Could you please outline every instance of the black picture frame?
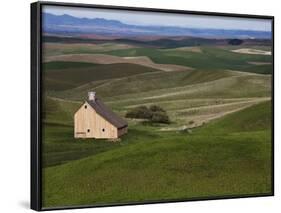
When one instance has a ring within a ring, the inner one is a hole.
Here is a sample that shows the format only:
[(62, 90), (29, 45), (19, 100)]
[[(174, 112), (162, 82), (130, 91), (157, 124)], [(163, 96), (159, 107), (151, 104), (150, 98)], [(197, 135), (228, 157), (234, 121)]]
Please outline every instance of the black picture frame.
[[(70, 209), (95, 207), (133, 205), (176, 202), (197, 201), (222, 199), (255, 197), (274, 196), (274, 16), (227, 13), (197, 11), (177, 10), (160, 9), (152, 8), (131, 7), (89, 4), (48, 2), (35, 2), (31, 4), (31, 184), (31, 209), (38, 211), (47, 210)], [(50, 208), (46, 208), (42, 207), (42, 170), (41, 166), (42, 158), (41, 152), (42, 128), (42, 114), (41, 116), (42, 108), (42, 89), (41, 85), (42, 79), (41, 73), (42, 63), (42, 34), (41, 21), (42, 7), (47, 5), (52, 6), (62, 6), (84, 8), (109, 9), (111, 10), (118, 9), (118, 10), (133, 11), (162, 12), (164, 13), (202, 15), (228, 17), (266, 19), (271, 21), (272, 31), (272, 83), (272, 97), (272, 130), (271, 134), (272, 142), (271, 156), (272, 174), (271, 173), (272, 180), (271, 193), (255, 195), (229, 196), (203, 197), (188, 199), (179, 199), (164, 201), (158, 200), (146, 202), (120, 203), (105, 205), (66, 206)]]

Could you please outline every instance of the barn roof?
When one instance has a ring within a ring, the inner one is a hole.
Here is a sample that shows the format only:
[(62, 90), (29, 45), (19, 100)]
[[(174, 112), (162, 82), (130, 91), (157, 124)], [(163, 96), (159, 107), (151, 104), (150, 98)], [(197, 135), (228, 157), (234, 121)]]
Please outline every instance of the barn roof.
[(128, 125), (127, 122), (117, 115), (106, 106), (102, 101), (97, 98), (94, 99), (96, 100), (87, 100), (87, 102), (96, 112), (113, 125), (117, 128), (119, 129), (127, 126)]

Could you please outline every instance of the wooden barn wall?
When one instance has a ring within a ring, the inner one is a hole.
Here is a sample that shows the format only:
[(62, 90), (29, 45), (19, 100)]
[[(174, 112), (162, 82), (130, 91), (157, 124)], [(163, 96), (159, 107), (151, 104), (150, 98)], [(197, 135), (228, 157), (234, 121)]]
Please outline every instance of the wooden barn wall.
[[(75, 113), (74, 118), (74, 134), (76, 138), (117, 138), (118, 136), (117, 128), (110, 123), (98, 114), (95, 111), (86, 101), (81, 108)], [(87, 106), (86, 110), (85, 106)], [(89, 132), (86, 130), (90, 130)]]

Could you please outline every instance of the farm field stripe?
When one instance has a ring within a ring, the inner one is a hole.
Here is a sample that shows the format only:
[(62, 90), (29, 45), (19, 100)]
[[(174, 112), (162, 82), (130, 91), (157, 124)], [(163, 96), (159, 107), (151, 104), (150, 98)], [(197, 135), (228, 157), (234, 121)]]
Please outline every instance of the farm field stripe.
[(75, 61), (84, 62), (88, 62), (102, 64), (126, 63), (129, 63), (141, 65), (157, 69), (168, 72), (171, 71), (177, 71), (192, 70), (193, 68), (186, 66), (171, 64), (166, 64), (154, 63), (150, 58), (146, 56), (128, 57), (122, 57), (110, 55), (100, 54), (69, 54), (65, 55), (49, 56), (44, 60), (44, 62), (59, 61), (68, 61), (77, 62)]
[(178, 112), (184, 112), (196, 109), (197, 110), (203, 109), (218, 108), (225, 106), (232, 106), (240, 104), (253, 104), (261, 102), (270, 100), (272, 98), (268, 97), (264, 97), (266, 98), (251, 98), (251, 100), (239, 101), (233, 103), (229, 103), (213, 105), (206, 106), (194, 107), (186, 109), (176, 110)]
[[(226, 85), (226, 83), (229, 87), (230, 85), (235, 83), (238, 79), (242, 77), (253, 76), (259, 76), (261, 75), (256, 75), (249, 74), (245, 75), (238, 75), (222, 78), (216, 80), (199, 83), (197, 83), (190, 85), (178, 87), (160, 89), (151, 91), (156, 95), (150, 95), (149, 97), (147, 92), (143, 93), (145, 95), (139, 95), (139, 97), (129, 98), (124, 97), (120, 98), (117, 102), (126, 102), (131, 100), (133, 101), (140, 100), (138, 101), (145, 100), (151, 100), (159, 98), (167, 98), (173, 96), (180, 95), (193, 94), (191, 93), (202, 91), (200, 92), (207, 91), (211, 88), (208, 88), (213, 86), (220, 87), (224, 87), (221, 85)], [(266, 78), (270, 78), (272, 76), (268, 76), (264, 75), (262, 77)], [(108, 101), (108, 103), (113, 103), (117, 101), (115, 101)], [(145, 96), (146, 94), (147, 98), (142, 96)]]

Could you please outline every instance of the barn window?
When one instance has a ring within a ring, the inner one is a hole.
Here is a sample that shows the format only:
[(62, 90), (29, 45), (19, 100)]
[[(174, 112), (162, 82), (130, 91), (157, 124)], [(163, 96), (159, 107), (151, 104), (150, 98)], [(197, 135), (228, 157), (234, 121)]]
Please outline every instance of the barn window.
[(104, 132), (105, 130), (103, 127), (102, 131)]
[(85, 105), (84, 108), (87, 109), (87, 105)]
[(90, 132), (90, 129), (87, 129), (87, 132)]

